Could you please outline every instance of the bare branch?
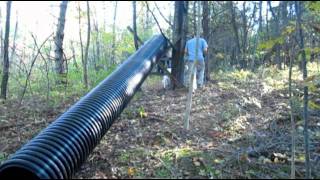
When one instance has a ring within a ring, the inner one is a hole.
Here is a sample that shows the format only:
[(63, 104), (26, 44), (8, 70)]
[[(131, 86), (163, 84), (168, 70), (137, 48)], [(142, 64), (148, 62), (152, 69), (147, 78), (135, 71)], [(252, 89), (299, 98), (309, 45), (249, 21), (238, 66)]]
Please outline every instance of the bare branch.
[[(40, 46), (37, 51), (37, 53), (33, 59), (32, 62), (30, 69), (27, 75), (27, 77), (25, 83), (25, 84), (22, 95), (20, 99), (19, 106), (20, 106), (25, 94), (28, 82), (29, 79), (31, 75), (32, 69), (38, 56), (40, 53), (41, 49), (43, 46), (49, 39), (53, 34), (52, 32), (44, 41)], [(37, 48), (37, 43), (35, 38), (33, 34), (31, 34), (32, 37)]]
[(155, 20), (158, 27), (161, 33), (167, 41), (172, 48), (174, 48), (174, 45), (172, 43), (166, 36), (163, 32), (161, 28), (157, 19), (154, 14), (150, 9), (147, 1), (146, 3), (145, 1), (147, 9), (152, 15), (154, 19)]
[(160, 9), (157, 4), (158, 3), (154, 2), (155, 6), (156, 7), (158, 11), (161, 16), (166, 22), (167, 23), (169, 24), (172, 29), (173, 25), (167, 18), (164, 17), (164, 16), (160, 10)]

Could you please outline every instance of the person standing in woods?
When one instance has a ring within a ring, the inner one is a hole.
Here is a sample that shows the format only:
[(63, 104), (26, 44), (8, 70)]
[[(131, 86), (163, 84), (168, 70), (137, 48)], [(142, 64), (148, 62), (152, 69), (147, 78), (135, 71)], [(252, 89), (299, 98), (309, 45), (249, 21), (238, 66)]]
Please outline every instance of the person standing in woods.
[(197, 38), (195, 34), (193, 34), (193, 38), (187, 41), (186, 44), (185, 48), (186, 62), (187, 67), (186, 74), (187, 81), (186, 85), (190, 84), (189, 83), (189, 81), (192, 71), (192, 66), (195, 60), (197, 60), (196, 64), (195, 65), (196, 70), (194, 71), (195, 75), (193, 80), (192, 83), (194, 87), (193, 88), (194, 90), (197, 89), (197, 86), (202, 87), (204, 82), (205, 60), (204, 56), (207, 52), (208, 45), (205, 39), (199, 37), (198, 55), (196, 57), (196, 44)]

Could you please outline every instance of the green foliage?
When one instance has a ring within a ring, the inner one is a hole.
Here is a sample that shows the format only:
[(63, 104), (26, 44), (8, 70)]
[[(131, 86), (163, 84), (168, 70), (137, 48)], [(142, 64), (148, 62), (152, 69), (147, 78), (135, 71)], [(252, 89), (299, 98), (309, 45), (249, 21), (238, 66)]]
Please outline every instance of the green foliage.
[(6, 153), (0, 152), (0, 163), (5, 160), (6, 160), (7, 156)]
[(252, 71), (246, 70), (240, 69), (242, 70), (236, 70), (232, 72), (231, 72), (229, 76), (237, 80), (245, 81), (246, 80), (249, 78), (251, 78), (255, 75), (251, 72)]
[(118, 42), (117, 49), (117, 56), (121, 57), (121, 62), (127, 58), (132, 54), (135, 52), (134, 42), (133, 41), (133, 37), (128, 30), (126, 30), (122, 32), (119, 38), (122, 40)]
[(302, 103), (300, 98), (296, 96), (292, 96), (291, 99), (292, 105), (291, 109), (292, 107), (293, 114), (298, 115), (300, 115), (302, 106)]
[(112, 65), (105, 70), (103, 69), (96, 71), (93, 70), (88, 72), (89, 80), (90, 78), (90, 83), (91, 87), (95, 87), (96, 86), (101, 82), (109, 75), (115, 70), (117, 65)]
[(227, 103), (227, 105), (226, 103), (222, 109), (224, 110), (220, 112), (220, 118), (224, 121), (228, 122), (233, 120), (234, 118), (238, 116), (240, 112), (239, 113), (239, 108), (233, 103)]
[(169, 170), (166, 168), (162, 166), (161, 167), (157, 167), (155, 170), (155, 176), (159, 178), (166, 178), (170, 177), (171, 174)]
[(313, 12), (318, 13), (320, 13), (320, 2), (318, 1), (308, 1), (305, 3), (307, 8), (308, 9)]
[(147, 112), (146, 114), (144, 107), (142, 106), (141, 105), (138, 109), (138, 113), (141, 119), (142, 118), (143, 118), (147, 116)]
[(307, 61), (310, 60), (311, 54), (319, 54), (320, 52), (320, 48), (318, 47), (313, 48), (307, 47), (305, 48), (304, 48), (306, 56)]
[(282, 36), (279, 37), (270, 39), (270, 40), (263, 42), (258, 45), (257, 50), (259, 50), (259, 51), (272, 49), (276, 44), (283, 44), (284, 42), (284, 37)]
[(296, 27), (295, 26), (295, 22), (294, 21), (290, 21), (289, 24), (290, 25), (288, 25), (283, 29), (281, 34), (282, 36), (286, 36), (291, 35), (294, 31), (295, 33)]

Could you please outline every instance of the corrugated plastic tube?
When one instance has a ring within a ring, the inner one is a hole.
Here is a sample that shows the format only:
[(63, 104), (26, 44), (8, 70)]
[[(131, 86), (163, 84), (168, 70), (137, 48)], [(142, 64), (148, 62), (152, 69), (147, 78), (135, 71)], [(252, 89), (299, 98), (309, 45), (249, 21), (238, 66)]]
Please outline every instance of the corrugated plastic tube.
[(0, 166), (0, 179), (20, 177), (30, 179), (68, 179), (72, 177), (100, 141), (107, 131), (129, 102), (150, 72), (157, 59), (163, 54), (167, 47), (167, 40), (161, 35), (156, 35), (150, 39), (132, 55), (117, 69), (98, 85), (69, 109), (36, 136), (27, 143)]

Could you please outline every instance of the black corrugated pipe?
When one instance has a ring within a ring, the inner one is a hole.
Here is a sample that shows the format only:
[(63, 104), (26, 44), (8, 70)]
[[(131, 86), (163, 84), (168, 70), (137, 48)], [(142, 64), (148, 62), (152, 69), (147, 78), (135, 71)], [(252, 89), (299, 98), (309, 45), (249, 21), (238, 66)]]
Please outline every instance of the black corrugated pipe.
[(11, 178), (19, 178), (61, 179), (70, 178), (86, 159), (110, 127), (114, 121), (120, 114), (149, 73), (159, 56), (164, 52), (167, 47), (167, 40), (161, 35), (157, 35), (148, 40), (145, 44), (116, 70), (96, 87), (74, 105), (34, 138), (25, 145), (0, 166), (0, 179)]

